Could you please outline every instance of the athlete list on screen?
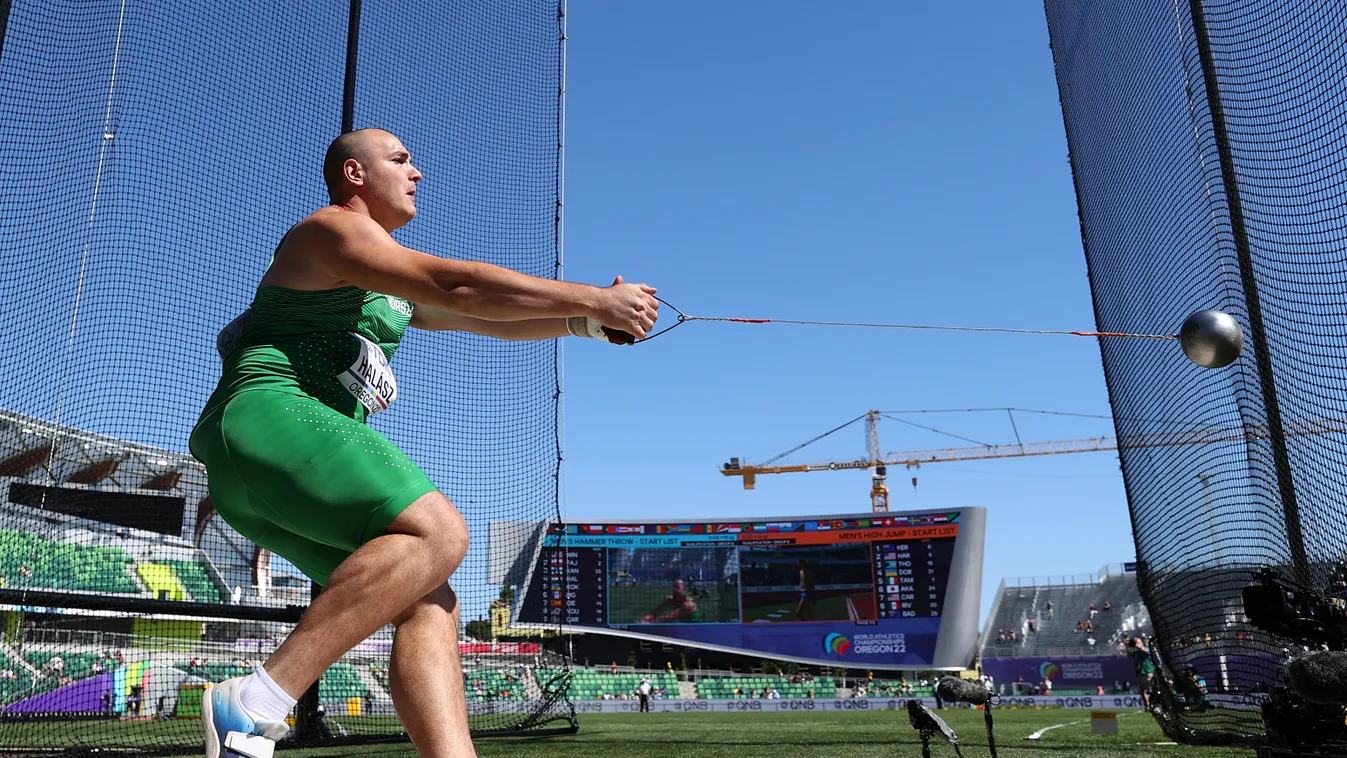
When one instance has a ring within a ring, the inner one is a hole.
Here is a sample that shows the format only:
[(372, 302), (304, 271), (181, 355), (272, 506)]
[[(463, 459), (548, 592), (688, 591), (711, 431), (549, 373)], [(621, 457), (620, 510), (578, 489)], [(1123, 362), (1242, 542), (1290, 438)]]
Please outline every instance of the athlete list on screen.
[(878, 615), (880, 619), (901, 618), (927, 618), (940, 616), (955, 542), (955, 538), (935, 538), (872, 543)]
[(546, 601), (545, 607), (547, 620), (568, 625), (584, 625), (603, 626), (606, 622), (606, 608), (605, 547), (580, 547), (576, 548), (547, 548), (545, 552), (546, 570), (544, 574)]

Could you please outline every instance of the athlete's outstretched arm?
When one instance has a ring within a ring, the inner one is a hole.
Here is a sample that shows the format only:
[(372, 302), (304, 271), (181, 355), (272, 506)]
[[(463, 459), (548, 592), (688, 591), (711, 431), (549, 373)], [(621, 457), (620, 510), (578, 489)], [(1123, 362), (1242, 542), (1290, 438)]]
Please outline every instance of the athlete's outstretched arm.
[(417, 304), (410, 325), (419, 329), (445, 331), (460, 331), (507, 340), (521, 341), (549, 339), (568, 336), (569, 332), (565, 318), (548, 318), (511, 321), (491, 321), (451, 312), (439, 307)]
[(606, 288), (534, 277), (486, 263), (445, 259), (401, 246), (371, 218), (355, 213), (332, 213), (312, 216), (291, 231), (312, 236), (307, 249), (320, 258), (317, 262), (338, 280), (369, 290), (397, 296), (486, 321), (510, 321), (587, 316), (610, 328), (624, 331), (643, 339), (658, 318), (654, 289), (636, 284), (620, 284)]

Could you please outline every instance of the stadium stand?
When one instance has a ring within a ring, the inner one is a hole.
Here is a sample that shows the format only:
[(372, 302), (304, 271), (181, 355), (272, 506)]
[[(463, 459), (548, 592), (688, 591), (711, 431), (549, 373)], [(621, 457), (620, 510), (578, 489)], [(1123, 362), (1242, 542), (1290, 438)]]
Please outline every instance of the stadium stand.
[(786, 699), (829, 699), (837, 697), (837, 685), (832, 678), (821, 678), (810, 681), (792, 682), (790, 677), (735, 677), (731, 678), (707, 678), (697, 681), (697, 698), (702, 699), (762, 699), (768, 696)]
[[(605, 673), (591, 669), (574, 669), (569, 689), (569, 697), (573, 700), (589, 700), (614, 699), (629, 699), (643, 678), (649, 678), (653, 687), (659, 692), (662, 699), (680, 699), (679, 683), (675, 675), (668, 673), (634, 674), (617, 674)], [(547, 683), (562, 672), (558, 670), (546, 669), (537, 669), (536, 678), (540, 687), (546, 687)]]
[(21, 528), (0, 530), (0, 587), (46, 589), (219, 603), (225, 601), (220, 589), (224, 584), (207, 555), (183, 541), (54, 514), (30, 515), (20, 506), (3, 506), (4, 522)]
[(194, 560), (164, 560), (163, 563), (173, 568), (195, 602), (214, 603), (220, 603), (222, 599), (219, 589), (210, 578), (208, 570), (201, 562)]
[(934, 688), (927, 680), (911, 681), (904, 679), (894, 680), (874, 679), (860, 682), (855, 689), (857, 697), (866, 696), (874, 697), (897, 696), (920, 697), (934, 697)]
[(0, 531), (0, 583), (7, 587), (42, 588), (113, 593), (140, 593), (144, 591), (131, 576), (129, 570), (133, 561), (130, 555), (120, 547), (83, 545), (46, 539), (27, 532), (5, 529)]
[[(367, 686), (354, 664), (338, 662), (331, 667), (319, 678), (319, 698), (321, 702), (344, 702), (350, 698), (364, 698), (368, 696), (386, 696), (386, 694), (373, 691)], [(237, 661), (223, 662), (198, 660), (195, 666), (192, 661), (180, 661), (175, 664), (178, 668), (209, 681), (218, 683), (233, 677), (246, 675), (252, 671), (253, 667), (250, 662)]]
[(1114, 655), (1123, 637), (1137, 633), (1150, 633), (1150, 618), (1142, 600), (1134, 572), (1121, 571), (1121, 566), (1105, 566), (1097, 575), (1003, 579), (982, 634), (980, 649), (982, 657), (1020, 657)]

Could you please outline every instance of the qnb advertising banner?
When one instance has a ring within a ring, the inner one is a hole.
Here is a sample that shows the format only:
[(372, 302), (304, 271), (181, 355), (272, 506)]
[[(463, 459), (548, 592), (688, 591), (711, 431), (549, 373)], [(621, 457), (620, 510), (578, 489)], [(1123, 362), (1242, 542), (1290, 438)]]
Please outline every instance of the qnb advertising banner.
[(985, 518), (982, 507), (961, 510), (674, 523), (620, 522), (549, 525), (538, 549), (515, 615), (517, 626), (561, 624), (566, 630), (615, 634), (812, 663), (896, 668), (965, 666), (970, 660), (976, 643)]
[[(906, 709), (907, 698), (845, 698), (841, 699), (816, 699), (652, 700), (649, 708), (655, 712), (735, 712), (746, 713), (771, 712), (846, 711), (895, 710)], [(1140, 695), (1110, 695), (1101, 696), (1053, 697), (1049, 696), (1000, 698), (993, 707), (1049, 707), (1079, 709), (1138, 709), (1144, 707)], [(576, 701), (575, 706), (577, 713), (614, 713), (635, 712), (639, 710), (639, 702), (635, 700), (604, 700), (600, 701)], [(473, 702), (468, 704), (469, 712), (475, 715), (508, 709), (509, 704)], [(934, 698), (913, 698), (932, 710), (938, 706)]]

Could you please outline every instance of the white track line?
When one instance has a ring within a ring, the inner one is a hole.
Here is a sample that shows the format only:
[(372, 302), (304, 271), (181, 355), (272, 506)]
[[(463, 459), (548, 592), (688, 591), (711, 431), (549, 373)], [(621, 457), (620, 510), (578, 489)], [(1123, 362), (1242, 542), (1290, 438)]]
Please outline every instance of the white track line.
[[(1083, 723), (1087, 723), (1090, 719), (1086, 719), (1048, 726), (1025, 737), (1026, 740), (1039, 740), (1045, 732), (1064, 727)], [(1136, 711), (1127, 713), (1118, 713), (1119, 717), (1130, 715), (1134, 715), (1138, 713), (1143, 713), (1146, 711)]]

